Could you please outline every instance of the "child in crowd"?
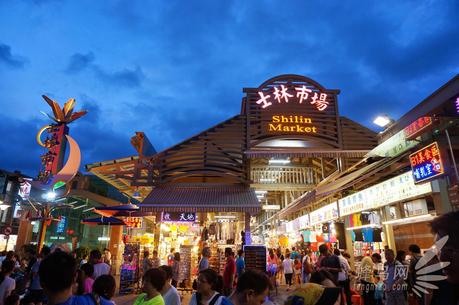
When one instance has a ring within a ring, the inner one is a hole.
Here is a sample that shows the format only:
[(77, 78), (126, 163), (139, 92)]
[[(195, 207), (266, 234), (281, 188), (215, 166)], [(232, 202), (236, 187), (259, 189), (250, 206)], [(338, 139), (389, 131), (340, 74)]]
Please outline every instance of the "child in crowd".
[(114, 304), (115, 303), (111, 300), (115, 294), (116, 285), (114, 276), (109, 275), (101, 275), (95, 280), (93, 285), (92, 288), (92, 293), (97, 297), (104, 299), (104, 301), (110, 302)]
[(85, 294), (90, 293), (92, 292), (94, 281), (93, 277), (92, 279), (94, 272), (94, 268), (92, 264), (88, 263), (81, 265), (81, 270), (83, 271), (82, 276), (83, 285), (83, 289)]

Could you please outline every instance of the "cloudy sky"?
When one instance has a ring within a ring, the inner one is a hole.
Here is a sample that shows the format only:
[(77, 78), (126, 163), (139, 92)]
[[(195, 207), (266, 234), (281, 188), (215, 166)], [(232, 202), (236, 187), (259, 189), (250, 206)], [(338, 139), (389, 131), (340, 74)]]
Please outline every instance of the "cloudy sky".
[(294, 73), (309, 76), (328, 88), (341, 88), (339, 99), (341, 114), (370, 127), (372, 119), (379, 113), (386, 113), (394, 118), (398, 118), (459, 72), (459, 1), (454, 1), (264, 1), (180, 1), (0, 0), (0, 132), (3, 137), (0, 143), (0, 168), (22, 171), (35, 177), (40, 167), (39, 155), (43, 152), (34, 139), (39, 128), (49, 122), (40, 112), (50, 110), (40, 96), (45, 94), (62, 103), (72, 96), (77, 99), (77, 109), (87, 109), (90, 114), (71, 125), (71, 134), (81, 145), (84, 164), (136, 154), (128, 141), (135, 131), (145, 131), (158, 151), (238, 113), (244, 87), (257, 87), (267, 79), (280, 74)]

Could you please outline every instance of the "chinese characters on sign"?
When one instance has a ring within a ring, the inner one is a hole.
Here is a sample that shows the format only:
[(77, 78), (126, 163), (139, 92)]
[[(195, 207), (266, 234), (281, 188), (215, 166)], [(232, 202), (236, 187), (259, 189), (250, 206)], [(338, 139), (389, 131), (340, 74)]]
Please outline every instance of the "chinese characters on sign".
[(421, 117), (416, 120), (406, 127), (404, 128), (405, 138), (409, 140), (415, 139), (418, 136), (429, 127), (432, 126), (433, 121), (433, 117)]
[(337, 202), (332, 202), (334, 203), (329, 204), (310, 213), (310, 224), (312, 225), (332, 220), (338, 218), (338, 207)]
[(163, 212), (162, 215), (162, 221), (165, 222), (194, 222), (197, 220), (196, 213), (190, 212)]
[(126, 219), (124, 220), (127, 226), (133, 228), (142, 228), (142, 218), (138, 217), (126, 217)]
[(440, 153), (439, 147), (437, 141), (427, 146), (410, 155), (410, 162), (412, 170), (415, 183), (418, 183), (431, 178), (435, 177), (444, 173), (444, 169)]
[(267, 108), (273, 104), (273, 102), (282, 103), (288, 103), (290, 99), (296, 98), (299, 104), (303, 104), (303, 102), (308, 102), (316, 107), (317, 111), (324, 111), (329, 105), (329, 101), (327, 101), (327, 93), (314, 92), (310, 89), (305, 86), (297, 87), (289, 93), (288, 89), (285, 85), (275, 86), (272, 95), (266, 93), (268, 92), (259, 91), (258, 94), (261, 98), (255, 102), (263, 108), (263, 109)]

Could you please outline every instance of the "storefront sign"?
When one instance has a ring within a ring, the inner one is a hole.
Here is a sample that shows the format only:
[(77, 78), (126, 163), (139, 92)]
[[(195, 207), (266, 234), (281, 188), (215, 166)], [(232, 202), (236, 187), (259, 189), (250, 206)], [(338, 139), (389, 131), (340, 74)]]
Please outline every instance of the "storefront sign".
[(332, 202), (334, 203), (329, 204), (310, 213), (310, 224), (313, 225), (318, 224), (324, 222), (330, 221), (334, 219), (338, 218), (338, 207), (337, 202)]
[(294, 219), (296, 220), (291, 221), (286, 224), (286, 229), (287, 233), (294, 233), (300, 230), (300, 224), (298, 219)]
[(59, 222), (57, 224), (56, 233), (64, 233), (67, 223), (67, 221), (66, 216), (61, 216), (61, 218)]
[(413, 140), (424, 132), (431, 128), (433, 124), (433, 117), (429, 117), (425, 116), (427, 117), (421, 117), (416, 120), (406, 127), (404, 128), (405, 138), (408, 140)]
[(313, 125), (312, 119), (308, 117), (304, 117), (301, 115), (272, 115), (270, 124), (268, 123), (268, 132), (295, 133), (317, 133), (317, 127)]
[(192, 212), (163, 212), (162, 215), (162, 221), (165, 222), (192, 222), (196, 221), (196, 213)]
[(455, 105), (456, 113), (459, 114), (459, 98), (458, 96), (455, 102)]
[(444, 174), (444, 168), (440, 154), (438, 143), (434, 142), (410, 155), (410, 162), (412, 170), (415, 183), (419, 183), (437, 176)]
[(310, 226), (309, 215), (309, 214), (305, 215), (304, 215), (298, 218), (299, 222), (299, 225), (300, 229), (304, 229)]
[(344, 216), (363, 211), (375, 209), (389, 204), (426, 194), (431, 193), (432, 191), (431, 183), (428, 183), (417, 185), (414, 182), (413, 176), (411, 171), (405, 173), (375, 185), (371, 187), (351, 195), (338, 200), (340, 216)]
[(142, 228), (142, 218), (140, 217), (126, 217), (124, 221), (128, 227), (135, 228)]
[(318, 111), (324, 111), (328, 107), (329, 103), (327, 100), (327, 94), (320, 92), (313, 92), (312, 89), (308, 88), (304, 85), (300, 87), (295, 87), (294, 90), (282, 85), (279, 86), (275, 86), (270, 94), (265, 91), (259, 91), (258, 94), (260, 98), (256, 103), (264, 109), (269, 107), (274, 103), (288, 103), (294, 101), (300, 104), (305, 103), (309, 103), (315, 106)]
[(391, 137), (382, 143), (377, 146), (367, 154), (370, 156), (391, 157), (395, 157), (415, 146), (416, 146), (418, 142), (406, 139), (404, 129)]

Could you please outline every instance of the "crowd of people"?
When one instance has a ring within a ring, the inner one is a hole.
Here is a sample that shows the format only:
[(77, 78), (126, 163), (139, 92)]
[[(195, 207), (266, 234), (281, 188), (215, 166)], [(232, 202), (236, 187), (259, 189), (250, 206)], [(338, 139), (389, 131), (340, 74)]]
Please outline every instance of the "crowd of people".
[[(377, 253), (363, 257), (357, 270), (352, 270), (348, 254), (335, 249), (329, 249), (326, 244), (321, 245), (317, 254), (307, 249), (301, 250), (293, 247), (284, 251), (270, 249), (268, 255), (266, 272), (255, 271), (246, 268), (243, 249), (234, 254), (231, 248), (225, 249), (226, 262), (222, 274), (209, 267), (210, 249), (204, 247), (198, 266), (198, 272), (189, 305), (271, 305), (269, 296), (275, 294), (280, 283), (285, 283), (288, 290), (293, 289), (284, 305), (317, 305), (354, 304), (375, 305), (437, 305), (442, 304), (459, 305), (459, 262), (457, 254), (459, 250), (459, 235), (455, 234), (459, 226), (459, 211), (440, 216), (432, 222), (432, 230), (439, 241), (433, 252), (423, 253), (417, 244), (410, 245), (406, 251), (400, 250), (396, 253), (387, 247), (381, 255)], [(0, 305), (114, 305), (115, 279), (111, 274), (111, 254), (107, 251), (92, 250), (89, 255), (77, 260), (76, 255), (61, 248), (51, 248), (44, 246), (38, 254), (33, 246), (24, 246), (17, 253), (12, 251), (0, 253)], [(162, 265), (157, 252), (153, 251), (152, 256), (146, 251), (142, 263), (142, 293), (135, 298), (134, 305), (181, 305), (182, 299), (176, 287), (178, 283), (177, 273), (180, 265), (180, 255), (172, 250), (167, 259), (167, 264)], [(429, 272), (421, 271), (426, 266)]]

